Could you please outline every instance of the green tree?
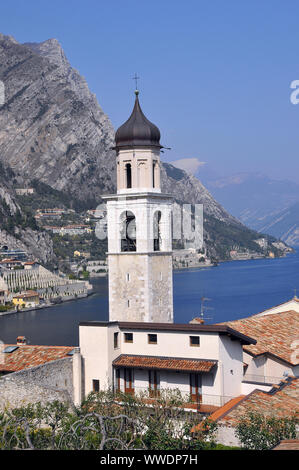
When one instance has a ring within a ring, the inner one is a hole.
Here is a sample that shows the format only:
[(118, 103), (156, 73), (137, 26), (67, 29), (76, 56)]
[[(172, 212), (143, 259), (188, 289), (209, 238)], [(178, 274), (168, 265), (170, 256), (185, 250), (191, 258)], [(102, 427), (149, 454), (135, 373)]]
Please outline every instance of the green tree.
[(111, 391), (106, 392), (91, 393), (80, 407), (75, 408), (68, 403), (53, 402), (43, 405), (39, 403), (16, 409), (10, 409), (0, 412), (0, 449), (44, 449), (70, 450), (121, 449), (180, 450), (213, 448), (213, 434), (216, 427), (209, 426), (206, 420), (198, 433), (192, 433), (192, 429), (199, 421), (198, 414), (186, 412), (183, 406), (185, 401), (178, 391), (162, 391), (159, 397), (154, 400), (145, 394), (133, 396), (120, 393), (116, 395)]

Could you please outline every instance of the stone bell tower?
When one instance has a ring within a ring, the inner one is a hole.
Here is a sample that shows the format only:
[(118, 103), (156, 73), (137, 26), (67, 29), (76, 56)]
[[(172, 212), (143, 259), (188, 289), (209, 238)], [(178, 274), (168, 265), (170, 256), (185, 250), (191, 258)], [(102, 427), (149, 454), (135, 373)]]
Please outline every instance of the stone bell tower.
[(103, 197), (107, 202), (109, 286), (109, 321), (154, 322), (173, 322), (172, 248), (171, 222), (172, 212), (172, 197), (161, 193), (160, 182), (160, 130), (146, 118), (141, 109), (138, 96), (139, 92), (135, 91), (135, 104), (131, 116), (116, 132), (115, 141), (115, 148), (117, 156), (117, 194)]

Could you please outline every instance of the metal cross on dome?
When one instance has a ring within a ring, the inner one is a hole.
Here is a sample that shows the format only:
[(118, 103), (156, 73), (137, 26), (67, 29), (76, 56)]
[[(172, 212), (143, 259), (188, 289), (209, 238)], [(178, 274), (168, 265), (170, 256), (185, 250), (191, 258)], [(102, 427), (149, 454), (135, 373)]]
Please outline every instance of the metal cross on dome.
[(134, 77), (131, 78), (134, 80), (135, 80), (136, 90), (138, 89), (138, 80), (141, 78), (137, 76), (137, 74), (136, 72)]

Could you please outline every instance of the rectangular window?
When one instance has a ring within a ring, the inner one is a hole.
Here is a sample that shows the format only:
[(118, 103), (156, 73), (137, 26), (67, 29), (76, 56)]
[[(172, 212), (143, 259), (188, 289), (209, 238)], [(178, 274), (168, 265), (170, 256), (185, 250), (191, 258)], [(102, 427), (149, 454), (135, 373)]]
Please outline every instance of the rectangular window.
[(125, 393), (134, 395), (134, 382), (133, 369), (127, 368), (125, 368), (124, 371), (124, 389)]
[(100, 384), (99, 380), (95, 379), (93, 379), (93, 392), (99, 392), (100, 388)]
[(114, 349), (117, 349), (118, 347), (118, 336), (119, 336), (118, 332), (115, 332), (114, 335)]
[(191, 373), (190, 376), (190, 397), (192, 402), (196, 402), (199, 403), (201, 402), (202, 394), (202, 382), (201, 375), (193, 373)]
[(200, 337), (198, 336), (191, 336), (189, 337), (190, 339), (190, 346), (199, 347), (200, 345)]
[(159, 396), (160, 394), (160, 377), (159, 373), (155, 370), (149, 370), (149, 375), (148, 373), (149, 379), (149, 393), (150, 397), (154, 398)]
[(133, 333), (124, 333), (124, 339), (125, 343), (133, 343)]
[(157, 334), (148, 334), (148, 344), (157, 344)]

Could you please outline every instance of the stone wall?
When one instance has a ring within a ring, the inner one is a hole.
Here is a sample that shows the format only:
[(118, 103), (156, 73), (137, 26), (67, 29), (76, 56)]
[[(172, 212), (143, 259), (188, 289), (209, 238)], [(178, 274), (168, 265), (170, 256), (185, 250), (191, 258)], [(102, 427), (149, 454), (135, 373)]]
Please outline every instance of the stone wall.
[(159, 322), (173, 322), (172, 273), (172, 255), (160, 252), (145, 254), (141, 254), (136, 253), (109, 254), (109, 321), (116, 321)]
[(220, 425), (218, 426), (216, 437), (217, 443), (219, 443), (228, 446), (233, 446), (240, 447), (241, 445), (239, 440), (235, 434), (235, 428), (230, 426)]
[(64, 358), (35, 367), (6, 375), (0, 378), (0, 410), (7, 406), (13, 408), (23, 406), (32, 403), (40, 402), (44, 405), (46, 402), (58, 400), (64, 402), (73, 402), (73, 383), (72, 358)]

